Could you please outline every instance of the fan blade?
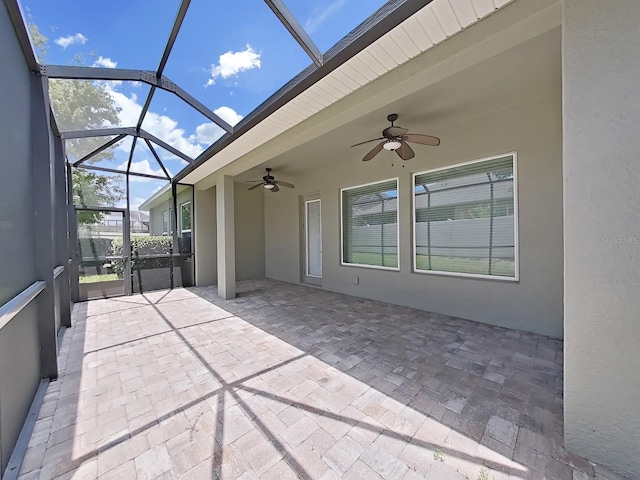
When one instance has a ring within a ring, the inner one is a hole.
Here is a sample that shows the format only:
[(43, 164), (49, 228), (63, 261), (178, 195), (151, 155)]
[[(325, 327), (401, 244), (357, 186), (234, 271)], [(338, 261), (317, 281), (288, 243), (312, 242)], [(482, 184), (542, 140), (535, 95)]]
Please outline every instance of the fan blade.
[(274, 183), (277, 185), (279, 185), (290, 188), (294, 188), (296, 187), (292, 184), (287, 182), (276, 180)]
[(369, 161), (383, 149), (383, 145), (387, 141), (385, 140), (374, 147), (363, 159), (363, 161)]
[(361, 145), (375, 141), (384, 140), (385, 138), (386, 137), (381, 137), (379, 138), (373, 139), (358, 143), (351, 146), (352, 147), (358, 146)]
[(274, 187), (271, 189), (269, 190), (272, 192), (278, 192), (279, 190), (278, 185), (275, 185), (274, 183)]
[(244, 181), (243, 183), (264, 183), (264, 180), (246, 180), (248, 181)]
[(408, 160), (415, 157), (415, 153), (414, 152), (411, 148), (406, 142), (402, 141), (401, 143), (401, 147), (396, 150), (395, 150), (399, 157), (403, 160)]
[(400, 136), (408, 132), (408, 129), (402, 127), (396, 126), (390, 126), (392, 127), (388, 127), (383, 130), (382, 135), (387, 138), (390, 137), (395, 137)]
[(440, 143), (440, 139), (432, 136), (419, 134), (404, 134), (401, 138), (405, 141), (411, 142), (424, 145), (434, 146), (438, 146)]
[(261, 182), (259, 183), (255, 185), (254, 185), (247, 190), (252, 190), (258, 188), (258, 187), (262, 187), (264, 184), (264, 182)]

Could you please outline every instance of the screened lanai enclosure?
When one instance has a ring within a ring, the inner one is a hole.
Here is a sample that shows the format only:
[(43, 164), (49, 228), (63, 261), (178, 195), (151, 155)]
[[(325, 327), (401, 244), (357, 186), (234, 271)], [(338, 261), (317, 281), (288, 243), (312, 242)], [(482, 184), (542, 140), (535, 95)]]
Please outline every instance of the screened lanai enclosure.
[[(287, 58), (277, 62), (277, 76), (270, 72), (255, 76), (264, 85), (255, 91), (239, 93), (247, 98), (235, 104), (221, 97), (214, 85), (240, 71), (261, 67), (261, 56), (274, 55), (270, 52), (255, 52), (249, 43), (241, 53), (228, 50), (212, 68), (206, 87), (206, 102), (181, 85), (183, 80), (193, 89), (193, 83), (181, 69), (180, 59), (194, 43), (212, 43), (213, 50), (223, 52), (232, 47), (220, 32), (211, 39), (199, 30), (199, 18), (217, 12), (215, 2), (166, 2), (154, 17), (154, 22), (166, 29), (166, 41), (152, 44), (138, 32), (128, 28), (126, 41), (118, 43), (107, 58), (94, 52), (77, 54), (68, 65), (54, 63), (51, 46), (42, 22), (51, 22), (57, 18), (50, 6), (21, 5), (7, 1), (7, 7), (17, 27), (27, 31), (30, 45), (23, 36), (23, 48), (35, 52), (31, 67), (41, 75), (51, 111), (50, 126), (61, 143), (60, 148), (67, 175), (69, 244), (72, 251), (69, 267), (72, 300), (77, 301), (194, 284), (194, 250), (191, 223), (195, 206), (192, 186), (180, 181), (191, 169), (234, 140), (305, 87), (332, 70), (353, 53), (356, 38), (371, 35), (369, 27), (383, 22), (391, 25), (416, 9), (401, 2), (372, 1), (356, 9), (358, 16), (342, 19), (336, 28), (323, 28), (307, 20), (306, 29), (297, 17), (317, 12), (321, 5), (305, 6), (270, 0), (247, 2), (246, 7), (254, 9), (263, 32), (252, 36), (254, 42), (269, 38)], [(122, 69), (114, 59), (122, 57), (131, 44), (146, 50), (138, 65)], [(86, 6), (77, 16), (77, 27), (89, 25), (100, 30), (93, 11)], [(65, 50), (69, 45), (86, 43), (87, 37), (80, 33), (53, 41)], [(137, 208), (159, 198), (165, 207), (155, 215)], [(185, 130), (195, 125), (195, 134), (187, 135)], [(152, 229), (154, 222), (162, 222), (162, 228)], [(357, 25), (369, 15), (368, 24)], [(339, 40), (353, 28), (351, 35)]]
[[(226, 6), (219, 2), (181, 0), (155, 3), (125, 2), (104, 13), (85, 3), (24, 2), (5, 0), (0, 11), (2, 46), (2, 128), (0, 134), (3, 146), (2, 222), (12, 233), (2, 234), (2, 272), (5, 280), (0, 291), (0, 384), (14, 387), (0, 390), (0, 471), (15, 479), (48, 379), (57, 378), (58, 337), (71, 323), (72, 302), (195, 285), (195, 188), (184, 177), (230, 144), (429, 2), (373, 1), (354, 3), (337, 15), (321, 1), (304, 3), (275, 0), (237, 2), (239, 11), (251, 11), (252, 28), (237, 31), (251, 40), (233, 41), (229, 32), (235, 26), (221, 22), (218, 29), (208, 28), (209, 19), (219, 18)], [(249, 71), (251, 89), (233, 89), (235, 74)], [(139, 28), (138, 22), (148, 22), (152, 28)], [(323, 18), (333, 14), (331, 28)]]
[(639, 2), (584, 0), (190, 0), (83, 2), (71, 0), (2, 0), (0, 14), (0, 479), (61, 478), (87, 473), (90, 478), (161, 478), (203, 465), (205, 478), (240, 478), (239, 464), (259, 478), (319, 478), (326, 470), (341, 478), (415, 478), (417, 473), (445, 478), (577, 478), (613, 479), (598, 464), (635, 479), (640, 473), (638, 329), (638, 216), (637, 133), (640, 60), (636, 51)]

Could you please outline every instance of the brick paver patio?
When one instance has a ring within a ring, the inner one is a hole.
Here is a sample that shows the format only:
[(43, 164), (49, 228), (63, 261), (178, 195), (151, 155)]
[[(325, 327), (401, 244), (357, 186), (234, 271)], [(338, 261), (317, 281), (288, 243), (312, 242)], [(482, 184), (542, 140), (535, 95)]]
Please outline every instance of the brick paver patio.
[(300, 286), (265, 280), (239, 283), (237, 300), (220, 301), (214, 288), (179, 289), (77, 304), (73, 313), (74, 327), (65, 333), (60, 356), (60, 379), (50, 384), (21, 471), (20, 479), (244, 479), (450, 479), (612, 479), (618, 477), (565, 450), (562, 445), (562, 342), (548, 338)]

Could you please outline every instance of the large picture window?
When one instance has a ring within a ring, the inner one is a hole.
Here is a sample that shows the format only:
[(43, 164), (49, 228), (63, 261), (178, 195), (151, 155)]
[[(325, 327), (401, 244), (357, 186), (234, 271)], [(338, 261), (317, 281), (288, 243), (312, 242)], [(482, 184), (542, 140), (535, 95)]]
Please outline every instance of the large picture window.
[(398, 270), (398, 183), (397, 179), (345, 189), (341, 191), (342, 218), (342, 264), (382, 268)]
[(487, 159), (451, 167), (414, 174), (414, 271), (495, 278), (518, 279), (517, 260), (517, 209), (515, 153), (504, 156)]

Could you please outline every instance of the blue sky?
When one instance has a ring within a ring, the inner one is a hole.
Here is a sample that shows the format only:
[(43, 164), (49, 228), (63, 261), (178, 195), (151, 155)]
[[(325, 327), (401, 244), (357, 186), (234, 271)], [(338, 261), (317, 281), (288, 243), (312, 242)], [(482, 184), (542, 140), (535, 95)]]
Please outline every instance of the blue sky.
[[(193, 0), (166, 67), (164, 74), (231, 124), (238, 122), (289, 80), (312, 62), (273, 14), (263, 0)], [(77, 55), (83, 55), (85, 65), (152, 70), (157, 69), (179, 5), (177, 0), (148, 1), (130, 0), (112, 0), (108, 2), (92, 0), (21, 0), (22, 9), (49, 39), (48, 64), (71, 64)], [(172, 94), (156, 91), (143, 127), (187, 155), (195, 157), (222, 134), (222, 130)], [(305, 28), (320, 50), (324, 52), (381, 6), (384, 0), (284, 0), (287, 6)], [(105, 86), (121, 111), (118, 125), (127, 127), (134, 126), (149, 89), (146, 85), (133, 82), (106, 82)], [(132, 209), (164, 183), (152, 180), (131, 182)], [(146, 148), (135, 151), (133, 170), (161, 175), (160, 168)], [(128, 160), (129, 138), (116, 148), (116, 158), (103, 166), (118, 167)], [(160, 151), (166, 166), (174, 175), (186, 164), (166, 151)]]

